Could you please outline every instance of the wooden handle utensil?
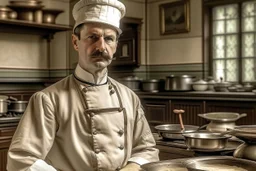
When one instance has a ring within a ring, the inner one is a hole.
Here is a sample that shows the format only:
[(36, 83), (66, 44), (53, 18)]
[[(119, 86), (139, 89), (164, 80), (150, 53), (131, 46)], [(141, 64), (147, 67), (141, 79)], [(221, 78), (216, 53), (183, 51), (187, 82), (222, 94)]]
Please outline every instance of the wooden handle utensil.
[(183, 130), (185, 130), (182, 118), (182, 114), (186, 112), (185, 111), (181, 109), (180, 110), (176, 109), (173, 110), (174, 113), (179, 115), (179, 119), (181, 128)]

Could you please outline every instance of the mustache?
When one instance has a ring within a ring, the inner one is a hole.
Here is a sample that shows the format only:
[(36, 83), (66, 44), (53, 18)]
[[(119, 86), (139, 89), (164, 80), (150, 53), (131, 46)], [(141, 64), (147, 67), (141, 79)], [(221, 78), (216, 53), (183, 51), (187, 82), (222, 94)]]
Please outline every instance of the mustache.
[(98, 50), (96, 51), (95, 51), (90, 55), (92, 58), (97, 57), (102, 57), (106, 59), (111, 59), (110, 55), (105, 51), (102, 52)]

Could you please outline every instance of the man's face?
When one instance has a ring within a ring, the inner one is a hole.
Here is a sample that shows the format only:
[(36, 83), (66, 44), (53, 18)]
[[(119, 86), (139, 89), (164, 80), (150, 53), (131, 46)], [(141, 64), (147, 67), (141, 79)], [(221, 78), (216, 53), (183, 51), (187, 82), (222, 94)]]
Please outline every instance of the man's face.
[(81, 67), (89, 72), (94, 73), (102, 70), (108, 66), (112, 61), (114, 53), (116, 52), (117, 44), (117, 34), (115, 30), (108, 26), (103, 24), (99, 24), (92, 23), (88, 24), (85, 24), (82, 28), (80, 32), (80, 41), (77, 36), (73, 35), (72, 36), (72, 41), (75, 49), (78, 53), (79, 54), (79, 58), (78, 62)]

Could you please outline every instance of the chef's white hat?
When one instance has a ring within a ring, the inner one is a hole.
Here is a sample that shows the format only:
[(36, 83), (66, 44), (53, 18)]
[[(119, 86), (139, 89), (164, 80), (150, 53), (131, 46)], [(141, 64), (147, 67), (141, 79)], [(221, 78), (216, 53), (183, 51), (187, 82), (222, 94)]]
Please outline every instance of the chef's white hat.
[(75, 5), (73, 9), (73, 15), (75, 22), (75, 24), (73, 30), (74, 31), (77, 26), (84, 23), (88, 23), (92, 22), (103, 23), (114, 27), (119, 33), (120, 35), (122, 32), (120, 28), (119, 29), (120, 24), (120, 20), (125, 14), (125, 8), (124, 4), (117, 0), (79, 0)]

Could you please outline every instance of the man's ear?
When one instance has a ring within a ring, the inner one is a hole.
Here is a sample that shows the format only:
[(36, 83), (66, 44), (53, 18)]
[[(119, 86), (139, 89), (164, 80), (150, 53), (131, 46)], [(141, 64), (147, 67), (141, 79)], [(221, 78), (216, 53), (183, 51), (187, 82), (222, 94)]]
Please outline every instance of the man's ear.
[(72, 34), (72, 43), (75, 50), (78, 51), (78, 37), (76, 35)]

